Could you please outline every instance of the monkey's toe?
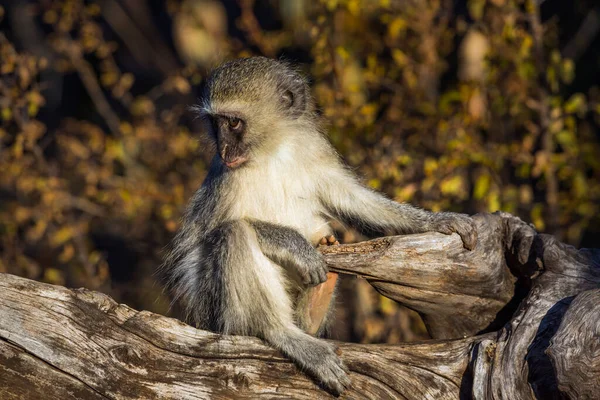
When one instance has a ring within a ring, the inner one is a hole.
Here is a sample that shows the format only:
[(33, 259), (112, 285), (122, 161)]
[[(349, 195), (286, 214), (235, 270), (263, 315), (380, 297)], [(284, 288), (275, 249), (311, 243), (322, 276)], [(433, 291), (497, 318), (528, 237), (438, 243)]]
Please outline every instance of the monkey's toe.
[(335, 237), (334, 235), (329, 235), (321, 238), (318, 243), (317, 247), (328, 246), (339, 245), (340, 243)]
[(338, 396), (350, 386), (351, 381), (347, 373), (349, 371), (342, 361), (335, 353), (333, 346), (328, 346), (321, 354), (323, 359), (321, 361), (318, 367), (313, 372), (323, 388), (334, 395)]
[(327, 381), (323, 381), (322, 384), (325, 389), (336, 396), (341, 395), (350, 385), (351, 381), (347, 374), (345, 373), (343, 368), (335, 366), (330, 372), (331, 376)]
[(477, 244), (478, 237), (478, 233), (476, 227), (474, 226), (469, 230), (461, 234), (460, 232), (459, 234), (463, 241), (465, 247), (469, 250), (474, 250)]
[(477, 242), (477, 229), (474, 221), (471, 217), (464, 215), (459, 215), (459, 217), (452, 226), (452, 230), (460, 235), (463, 242), (464, 247), (469, 250), (473, 250), (476, 246)]

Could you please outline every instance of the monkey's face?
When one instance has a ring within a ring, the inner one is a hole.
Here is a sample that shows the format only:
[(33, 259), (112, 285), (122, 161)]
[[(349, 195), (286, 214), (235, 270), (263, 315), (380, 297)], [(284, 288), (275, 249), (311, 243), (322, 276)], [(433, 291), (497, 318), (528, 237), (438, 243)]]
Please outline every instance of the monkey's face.
[(206, 116), (209, 123), (209, 128), (211, 136), (216, 144), (217, 152), (224, 164), (229, 168), (236, 168), (248, 161), (249, 155), (249, 145), (246, 139), (246, 124), (245, 120), (235, 115), (230, 115), (215, 114)]
[(304, 78), (284, 62), (261, 57), (253, 57), (233, 61), (223, 64), (212, 72), (203, 93), (201, 112), (209, 123), (210, 136), (215, 142), (218, 154), (228, 168), (236, 168), (262, 157), (270, 157), (296, 128), (305, 115), (309, 115), (312, 104), (308, 86)]

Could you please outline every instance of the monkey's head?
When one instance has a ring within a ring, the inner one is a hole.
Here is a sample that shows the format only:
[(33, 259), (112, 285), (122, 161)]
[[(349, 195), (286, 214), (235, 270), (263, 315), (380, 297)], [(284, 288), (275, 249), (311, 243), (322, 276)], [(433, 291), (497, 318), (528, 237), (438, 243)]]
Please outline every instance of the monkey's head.
[(202, 95), (202, 102), (199, 110), (208, 124), (209, 135), (216, 145), (217, 151), (223, 162), (229, 168), (236, 168), (253, 159), (264, 155), (268, 156), (270, 151), (276, 151), (277, 145), (286, 139), (284, 136), (296, 131), (294, 128), (311, 120), (313, 106), (308, 85), (305, 79), (287, 63), (262, 57), (253, 57), (230, 61), (216, 68), (209, 77)]

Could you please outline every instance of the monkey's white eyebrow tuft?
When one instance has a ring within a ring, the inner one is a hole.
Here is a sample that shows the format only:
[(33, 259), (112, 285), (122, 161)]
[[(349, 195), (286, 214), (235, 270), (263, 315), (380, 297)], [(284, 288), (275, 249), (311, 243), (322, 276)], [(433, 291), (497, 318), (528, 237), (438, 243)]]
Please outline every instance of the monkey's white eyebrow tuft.
[(197, 118), (203, 118), (207, 116), (208, 115), (212, 114), (212, 110), (209, 104), (205, 102), (203, 104), (193, 105), (189, 107), (189, 110), (193, 112), (197, 113)]

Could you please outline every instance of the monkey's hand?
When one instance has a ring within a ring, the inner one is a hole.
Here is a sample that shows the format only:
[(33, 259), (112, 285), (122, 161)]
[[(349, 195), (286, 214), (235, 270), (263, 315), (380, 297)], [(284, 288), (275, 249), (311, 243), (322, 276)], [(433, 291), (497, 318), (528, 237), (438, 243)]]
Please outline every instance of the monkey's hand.
[(319, 285), (327, 280), (327, 276), (328, 268), (321, 254), (313, 248), (311, 248), (312, 251), (307, 251), (302, 253), (296, 263), (296, 268), (302, 283), (304, 286), (311, 287)]
[(259, 244), (262, 250), (265, 255), (292, 272), (301, 284), (308, 287), (315, 286), (326, 281), (328, 269), (326, 264), (322, 256), (297, 230), (287, 227), (267, 222), (255, 220), (249, 220), (257, 235)]
[(473, 250), (477, 243), (477, 229), (474, 221), (469, 215), (449, 212), (433, 213), (433, 219), (430, 226), (431, 230), (445, 234), (458, 233), (462, 239), (464, 247), (469, 250)]

